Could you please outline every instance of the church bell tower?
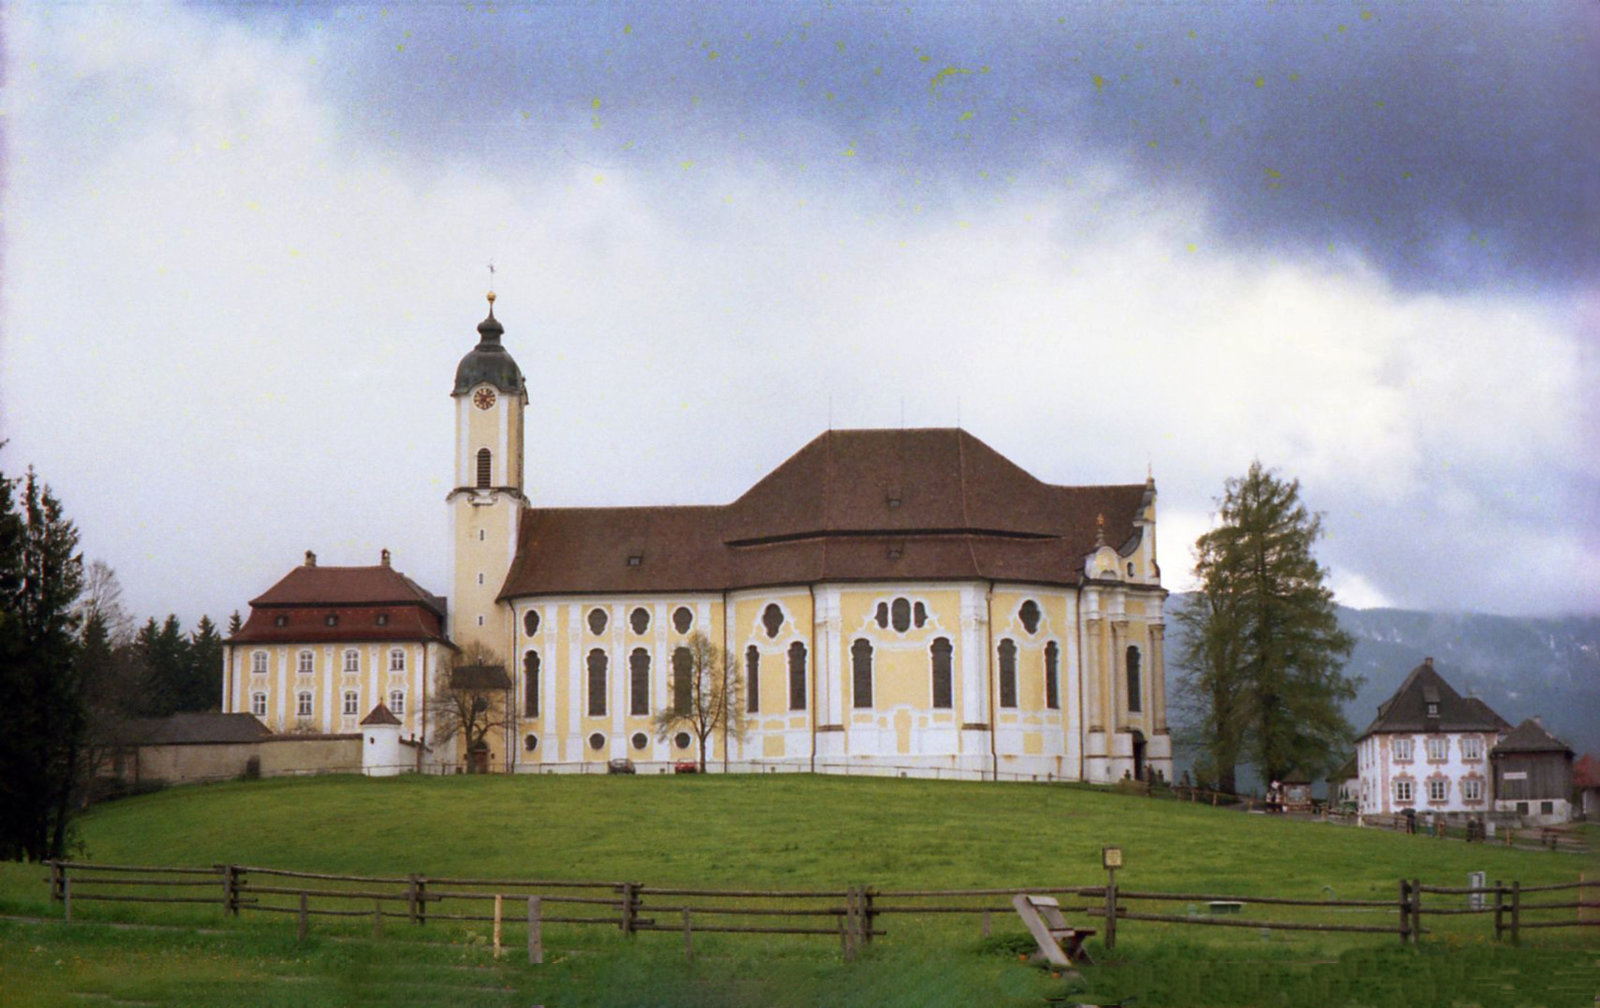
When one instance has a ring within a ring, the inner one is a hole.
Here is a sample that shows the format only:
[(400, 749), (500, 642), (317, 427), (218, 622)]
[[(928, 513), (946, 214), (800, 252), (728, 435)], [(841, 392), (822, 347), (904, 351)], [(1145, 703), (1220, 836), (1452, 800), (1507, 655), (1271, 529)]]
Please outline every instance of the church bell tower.
[(489, 316), (478, 325), (479, 343), (459, 361), (452, 393), (456, 435), (454, 488), (447, 497), (452, 519), (453, 594), (449, 604), (451, 639), (463, 649), (476, 641), (489, 649), (500, 661), (510, 665), (510, 618), (496, 600), (516, 550), (519, 518), (527, 502), (523, 492), (523, 417), (527, 399), (523, 374), (500, 342), (504, 329), (493, 314), (495, 294), (488, 293)]

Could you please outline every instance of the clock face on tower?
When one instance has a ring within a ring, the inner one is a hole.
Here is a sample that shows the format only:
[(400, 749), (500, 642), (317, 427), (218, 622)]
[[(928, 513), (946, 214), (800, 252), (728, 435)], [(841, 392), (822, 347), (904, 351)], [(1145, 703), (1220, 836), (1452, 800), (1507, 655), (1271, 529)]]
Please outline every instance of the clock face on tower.
[(486, 410), (491, 408), (494, 404), (496, 400), (495, 392), (489, 387), (481, 387), (474, 393), (473, 398), (474, 405), (481, 410)]

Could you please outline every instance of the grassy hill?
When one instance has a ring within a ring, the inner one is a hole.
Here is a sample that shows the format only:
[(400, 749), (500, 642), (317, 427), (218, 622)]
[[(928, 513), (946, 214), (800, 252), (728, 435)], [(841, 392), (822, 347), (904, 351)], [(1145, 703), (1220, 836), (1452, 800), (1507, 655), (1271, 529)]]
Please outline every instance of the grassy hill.
[[(341, 778), (285, 779), (182, 788), (98, 807), (82, 820), (82, 858), (107, 863), (206, 865), (227, 862), (354, 874), (613, 879), (710, 887), (1024, 887), (1101, 884), (1100, 847), (1119, 843), (1125, 852), (1124, 888), (1306, 897), (1393, 898), (1400, 877), (1461, 886), (1472, 869), (1528, 884), (1571, 881), (1596, 865), (1562, 855), (1299, 822), (1076, 787), (777, 775), (710, 777)], [(323, 923), (305, 947), (294, 944), (291, 923), (280, 918), (225, 921), (216, 907), (176, 909), (89, 904), (72, 927), (0, 921), (0, 990), (28, 992), (17, 1004), (82, 1004), (85, 997), (167, 1004), (385, 1003), (470, 1004), (1042, 1004), (1067, 982), (1018, 964), (1007, 942), (1023, 932), (1013, 919), (997, 921), (996, 938), (983, 942), (971, 918), (926, 922), (889, 918), (889, 934), (854, 964), (842, 962), (836, 940), (786, 936), (707, 936), (689, 965), (670, 935), (646, 934), (626, 941), (605, 929), (553, 930), (548, 941), (558, 960), (539, 968), (487, 956), (482, 929), (391, 927), (382, 940)], [(1371, 978), (1359, 1004), (1414, 1004), (1420, 984), (1448, 990), (1481, 986), (1464, 1004), (1559, 1004), (1568, 985), (1600, 987), (1592, 932), (1541, 931), (1521, 951), (1490, 944), (1484, 918), (1441, 918), (1442, 933), (1417, 951), (1385, 936), (1293, 935), (1125, 922), (1113, 960), (1084, 974), (1092, 996), (1139, 993), (1141, 1004), (1258, 1004), (1262, 991), (1283, 991), (1296, 1004), (1344, 1004), (1335, 992), (1354, 969)], [(5, 866), (0, 872), (0, 915), (57, 918), (37, 866)], [(128, 931), (95, 921), (141, 921), (183, 926), (173, 931)]]

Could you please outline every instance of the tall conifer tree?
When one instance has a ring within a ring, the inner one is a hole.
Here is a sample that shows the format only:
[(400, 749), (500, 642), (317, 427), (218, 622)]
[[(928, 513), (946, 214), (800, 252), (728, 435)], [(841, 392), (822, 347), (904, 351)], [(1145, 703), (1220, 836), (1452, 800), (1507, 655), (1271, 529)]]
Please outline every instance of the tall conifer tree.
[(1311, 548), (1321, 534), (1321, 520), (1300, 501), (1298, 481), (1284, 481), (1256, 461), (1244, 477), (1227, 480), (1217, 526), (1196, 542), (1197, 597), (1178, 617), (1188, 633), (1183, 660), (1189, 697), (1197, 712), (1211, 773), (1224, 790), (1233, 790), (1237, 764), (1248, 759), (1266, 779), (1279, 779), (1296, 769), (1312, 774), (1327, 767), (1347, 743), (1351, 730), (1342, 713), (1342, 703), (1353, 699), (1358, 681), (1341, 673), (1354, 640), (1339, 628), (1336, 605)]

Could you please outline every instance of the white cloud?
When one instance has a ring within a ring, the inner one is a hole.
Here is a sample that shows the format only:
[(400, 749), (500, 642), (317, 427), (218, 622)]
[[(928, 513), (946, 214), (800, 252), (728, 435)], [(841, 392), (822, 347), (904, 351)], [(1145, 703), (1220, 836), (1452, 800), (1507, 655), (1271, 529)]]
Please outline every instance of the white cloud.
[(1311, 506), (1332, 511), (1327, 549), (1349, 597), (1477, 606), (1504, 595), (1406, 553), (1403, 565), (1378, 545), (1425, 507), (1437, 509), (1430, 541), (1467, 543), (1486, 520), (1497, 523), (1494, 550), (1534, 543), (1542, 530), (1523, 509), (1485, 501), (1481, 470), (1516, 480), (1532, 468), (1561, 475), (1583, 458), (1576, 412), (1594, 373), (1578, 361), (1574, 323), (1547, 307), (1483, 298), (1407, 298), (1355, 262), (1341, 268), (1239, 254), (1208, 236), (1193, 193), (1124, 191), (1112, 166), (936, 215), (890, 214), (818, 172), (799, 177), (758, 159), (722, 168), (598, 167), (567, 151), (540, 162), (449, 154), (424, 170), (398, 161), (336, 125), (352, 120), (315, 87), (316, 39), (266, 39), (185, 8), (146, 20), (89, 7), (70, 16), (20, 17), (19, 42), (34, 57), (7, 85), (16, 182), (6, 194), (5, 469), (35, 462), (85, 530), (87, 551), (113, 563), (140, 611), (223, 615), (266, 587), (311, 546), (329, 563), (369, 563), (381, 546), (434, 591), (446, 588), (444, 498), (451, 446), (446, 395), (456, 361), (474, 341), (489, 258), (497, 260), (507, 343), (529, 377), (530, 493), (551, 504), (728, 501), (825, 426), (964, 425), (1043, 479), (1064, 483), (1139, 482), (1152, 462), (1162, 490), (1161, 558), (1169, 588), (1187, 588), (1188, 552), (1214, 496), (1255, 457), (1305, 480)]

